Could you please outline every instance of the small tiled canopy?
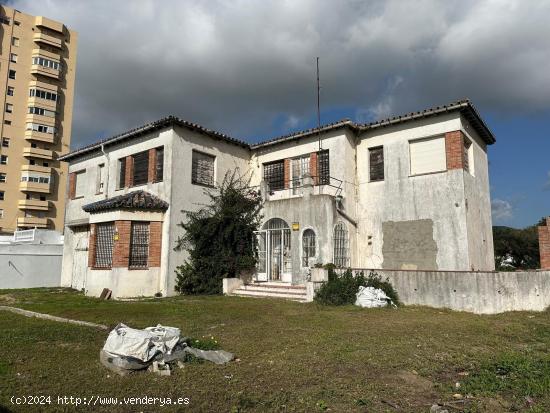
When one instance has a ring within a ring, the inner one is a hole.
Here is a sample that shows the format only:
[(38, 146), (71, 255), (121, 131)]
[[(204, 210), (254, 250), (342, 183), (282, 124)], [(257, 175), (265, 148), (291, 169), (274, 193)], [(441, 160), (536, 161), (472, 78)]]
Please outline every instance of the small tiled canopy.
[(102, 200), (82, 206), (82, 208), (85, 212), (94, 213), (117, 209), (128, 209), (133, 210), (137, 209), (141, 210), (158, 211), (166, 211), (169, 205), (167, 202), (154, 195), (142, 190), (138, 190), (111, 198)]

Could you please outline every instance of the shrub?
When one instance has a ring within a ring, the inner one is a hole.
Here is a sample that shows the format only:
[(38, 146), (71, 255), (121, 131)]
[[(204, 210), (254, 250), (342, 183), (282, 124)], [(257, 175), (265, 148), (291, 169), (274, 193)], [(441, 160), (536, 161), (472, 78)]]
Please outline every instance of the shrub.
[(388, 280), (384, 280), (376, 273), (372, 272), (366, 277), (362, 272), (358, 273), (354, 276), (351, 269), (347, 270), (339, 277), (333, 264), (329, 264), (324, 267), (328, 270), (328, 281), (322, 285), (315, 295), (315, 301), (324, 305), (343, 305), (356, 303), (356, 295), (360, 286), (374, 287), (383, 291), (392, 300), (395, 305), (399, 305), (399, 299), (396, 291)]

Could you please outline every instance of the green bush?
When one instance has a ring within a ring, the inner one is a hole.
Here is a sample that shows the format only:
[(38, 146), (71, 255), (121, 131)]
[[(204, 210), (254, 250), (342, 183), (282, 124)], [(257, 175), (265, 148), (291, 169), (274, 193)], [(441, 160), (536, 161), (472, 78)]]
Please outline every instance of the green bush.
[(399, 301), (398, 294), (388, 280), (383, 280), (376, 272), (371, 272), (366, 277), (362, 272), (358, 273), (354, 276), (351, 269), (346, 270), (342, 275), (338, 275), (333, 264), (329, 264), (324, 267), (328, 270), (328, 281), (322, 285), (315, 295), (315, 301), (324, 305), (343, 305), (356, 303), (356, 295), (360, 286), (372, 287), (380, 289), (392, 300), (395, 305), (399, 305)]

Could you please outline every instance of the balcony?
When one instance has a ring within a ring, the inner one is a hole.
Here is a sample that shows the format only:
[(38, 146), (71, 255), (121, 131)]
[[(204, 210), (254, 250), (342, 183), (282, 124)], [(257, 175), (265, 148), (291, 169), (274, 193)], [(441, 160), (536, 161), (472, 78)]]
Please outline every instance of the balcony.
[(35, 148), (29, 147), (25, 147), (23, 150), (23, 156), (26, 157), (40, 158), (43, 159), (52, 160), (54, 157), (54, 152), (50, 150)]
[(54, 143), (55, 141), (55, 135), (53, 134), (46, 133), (40, 132), (33, 130), (26, 130), (25, 133), (25, 139), (29, 140), (33, 140), (50, 143)]
[(34, 33), (33, 38), (34, 42), (57, 48), (62, 50), (62, 40), (52, 36), (42, 33)]
[(51, 116), (46, 116), (35, 114), (30, 114), (30, 113), (26, 115), (26, 122), (29, 123), (34, 123), (49, 126), (55, 126), (56, 118)]
[(47, 29), (55, 31), (59, 33), (63, 33), (63, 27), (64, 27), (62, 23), (52, 20), (42, 16), (36, 16), (35, 19), (35, 25), (38, 27), (43, 27)]
[(49, 167), (37, 165), (22, 165), (21, 167), (21, 171), (24, 172), (34, 172), (46, 174), (50, 175), (52, 171), (52, 167)]
[(27, 182), (26, 182), (20, 182), (20, 184), (19, 188), (21, 191), (28, 192), (49, 193), (50, 193), (50, 183)]
[(40, 98), (36, 97), (29, 97), (28, 100), (28, 105), (31, 106), (37, 106), (56, 111), (57, 106), (57, 102), (55, 101)]
[(60, 75), (60, 71), (58, 70), (42, 66), (37, 64), (33, 64), (32, 66), (31, 64), (31, 74), (37, 75), (41, 75), (56, 79), (59, 79)]
[(47, 228), (48, 226), (48, 219), (46, 218), (30, 217), (18, 217), (17, 219), (17, 223), (18, 227), (26, 227)]
[(35, 200), (20, 200), (19, 199), (18, 204), (19, 209), (24, 210), (32, 210), (47, 211), (49, 208), (49, 202), (47, 201)]

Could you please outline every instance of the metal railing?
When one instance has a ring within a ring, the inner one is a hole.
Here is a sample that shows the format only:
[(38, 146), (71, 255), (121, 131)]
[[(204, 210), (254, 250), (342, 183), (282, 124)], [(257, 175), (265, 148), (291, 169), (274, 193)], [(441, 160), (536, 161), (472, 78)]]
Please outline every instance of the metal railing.
[[(320, 188), (324, 187), (333, 189), (333, 193), (329, 194), (336, 197), (342, 194), (344, 181), (338, 178), (331, 176), (307, 175), (309, 176), (303, 176), (298, 179), (289, 179), (289, 188), (278, 189), (280, 188), (274, 189), (269, 188), (269, 184), (266, 185), (269, 195), (283, 194), (283, 198), (299, 195), (303, 189), (311, 187), (316, 188)], [(311, 185), (303, 182), (311, 177)], [(256, 190), (261, 189), (261, 186), (252, 187)]]
[(35, 238), (36, 233), (36, 229), (31, 229), (29, 230), (18, 230), (14, 232), (13, 237), (13, 242), (33, 242)]

